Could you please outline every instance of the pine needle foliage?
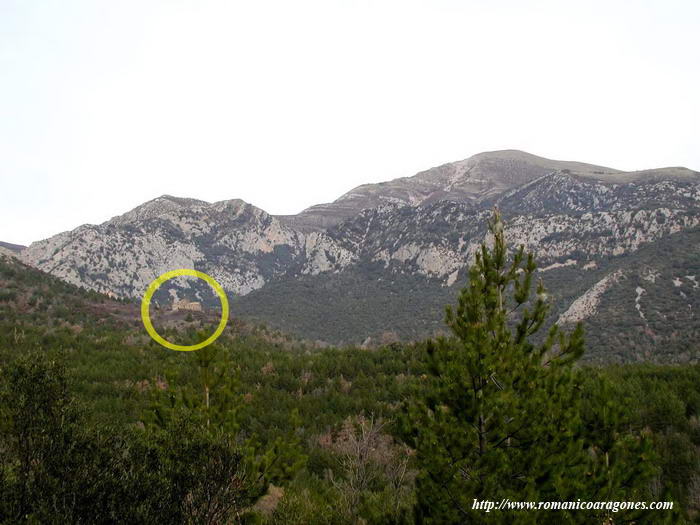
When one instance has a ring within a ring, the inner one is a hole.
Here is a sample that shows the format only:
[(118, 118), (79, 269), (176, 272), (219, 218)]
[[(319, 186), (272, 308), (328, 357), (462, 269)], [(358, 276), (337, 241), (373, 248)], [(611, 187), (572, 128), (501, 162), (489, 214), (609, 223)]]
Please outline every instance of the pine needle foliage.
[(446, 322), (453, 334), (427, 343), (428, 370), (413, 400), (408, 401), (400, 426), (406, 440), (416, 451), (420, 472), (417, 482), (417, 521), (427, 523), (602, 523), (614, 512), (571, 510), (548, 511), (486, 510), (475, 508), (475, 501), (584, 501), (635, 497), (639, 500), (651, 473), (643, 456), (649, 445), (640, 436), (623, 438), (614, 432), (604, 437), (611, 442), (604, 453), (595, 445), (596, 436), (591, 436), (581, 393), (582, 375), (574, 365), (584, 352), (584, 334), (580, 325), (567, 334), (555, 324), (544, 330), (550, 303), (541, 280), (532, 294), (537, 268), (533, 254), (525, 252), (524, 247), (508, 252), (501, 215), (496, 209), (488, 227), (490, 232), (470, 268), (468, 282), (459, 295), (457, 306), (446, 308)]

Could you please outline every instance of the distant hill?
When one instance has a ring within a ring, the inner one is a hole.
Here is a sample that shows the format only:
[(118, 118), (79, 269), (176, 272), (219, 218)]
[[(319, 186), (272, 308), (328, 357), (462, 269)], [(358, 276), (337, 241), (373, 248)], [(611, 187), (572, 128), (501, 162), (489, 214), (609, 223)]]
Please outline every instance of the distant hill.
[(18, 253), (25, 249), (27, 247), (26, 246), (9, 243), (0, 241), (0, 247), (9, 250), (13, 252)]

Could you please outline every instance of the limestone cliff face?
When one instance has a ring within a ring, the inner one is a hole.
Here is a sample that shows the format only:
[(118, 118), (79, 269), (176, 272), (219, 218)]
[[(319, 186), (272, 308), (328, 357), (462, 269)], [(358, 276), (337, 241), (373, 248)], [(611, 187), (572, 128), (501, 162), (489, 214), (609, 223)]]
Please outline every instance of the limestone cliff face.
[(280, 276), (338, 270), (352, 260), (352, 254), (340, 247), (323, 232), (302, 233), (291, 229), (265, 212), (240, 200), (224, 201), (211, 204), (199, 201), (162, 196), (99, 226), (86, 225), (33, 244), (21, 253), (24, 261), (72, 283), (102, 292), (110, 292), (122, 297), (138, 297), (155, 277), (173, 268), (195, 268), (210, 274), (226, 289), (237, 295), (244, 295), (262, 286), (269, 280)]
[[(212, 203), (163, 195), (101, 225), (86, 225), (33, 244), (21, 253), (24, 261), (75, 284), (125, 297), (138, 296), (151, 280), (164, 271), (178, 267), (194, 267), (210, 273), (233, 293), (243, 296), (275, 279), (340, 271), (357, 264), (378, 264), (390, 272), (410, 273), (437, 278), (450, 285), (471, 260), (483, 237), (491, 207), (498, 204), (509, 223), (509, 241), (535, 251), (542, 265), (560, 264), (568, 260), (583, 264), (596, 258), (626, 254), (666, 235), (696, 226), (700, 216), (700, 175), (680, 168), (631, 173), (578, 163), (554, 161), (514, 151), (480, 154), (466, 160), (438, 167), (409, 178), (356, 188), (324, 208), (336, 224), (328, 229), (293, 228), (291, 220), (278, 218), (238, 199)], [(298, 217), (303, 222), (308, 213), (303, 211)]]

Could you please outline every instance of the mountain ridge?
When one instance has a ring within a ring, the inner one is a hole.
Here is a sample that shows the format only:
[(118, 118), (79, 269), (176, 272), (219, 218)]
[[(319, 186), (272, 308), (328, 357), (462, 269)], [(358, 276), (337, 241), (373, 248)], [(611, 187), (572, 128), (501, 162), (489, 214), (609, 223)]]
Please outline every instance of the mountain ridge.
[[(138, 298), (155, 277), (174, 268), (195, 268), (214, 277), (233, 296), (234, 313), (264, 321), (299, 335), (333, 343), (355, 343), (393, 331), (398, 339), (430, 335), (441, 323), (441, 308), (464, 281), (468, 267), (486, 234), (486, 224), (494, 205), (500, 208), (506, 222), (508, 242), (534, 250), (544, 279), (553, 283), (554, 311), (560, 316), (596, 283), (587, 281), (620, 257), (631, 257), (642, 248), (651, 253), (675, 234), (700, 227), (700, 173), (678, 167), (628, 172), (582, 163), (555, 161), (510, 150), (486, 153), (381, 185), (365, 185), (346, 193), (324, 212), (331, 218), (322, 229), (315, 219), (297, 227), (293, 220), (273, 215), (239, 199), (211, 202), (163, 195), (99, 225), (85, 225), (31, 245), (19, 255), (25, 262), (74, 284), (117, 297)], [(194, 300), (205, 300), (202, 286), (183, 282), (174, 294)], [(573, 293), (557, 276), (566, 275), (589, 284)], [(633, 300), (626, 304), (623, 317), (639, 315)], [(627, 298), (626, 292), (601, 285), (601, 294), (614, 293)], [(682, 263), (691, 268), (694, 255)]]
[(554, 160), (517, 150), (499, 150), (479, 153), (463, 160), (440, 165), (407, 177), (401, 177), (385, 182), (363, 184), (350, 190), (331, 203), (318, 204), (310, 207), (295, 215), (277, 216), (292, 227), (309, 230), (327, 229), (359, 213), (362, 209), (375, 207), (382, 202), (400, 202), (411, 205), (438, 200), (479, 201), (499, 194), (506, 190), (552, 172), (567, 170), (575, 175), (599, 179), (603, 182), (630, 182), (636, 180), (649, 180), (655, 176), (665, 178), (700, 177), (699, 173), (685, 168), (655, 168), (648, 170), (626, 172), (621, 170), (579, 162)]
[[(509, 149), (478, 153), (463, 160), (442, 164), (415, 174), (377, 183), (362, 184), (346, 192), (332, 202), (313, 205), (294, 215), (280, 215), (272, 214), (239, 198), (210, 202), (198, 199), (163, 194), (99, 224), (122, 224), (155, 217), (183, 208), (194, 206), (205, 206), (233, 204), (250, 206), (278, 219), (281, 223), (306, 232), (326, 230), (344, 220), (355, 216), (364, 209), (373, 208), (383, 204), (402, 204), (411, 206), (442, 200), (454, 200), (458, 202), (469, 202), (470, 195), (458, 191), (450, 193), (460, 176), (467, 175), (467, 182), (475, 182), (468, 167), (473, 165), (483, 170), (485, 164), (492, 168), (494, 161), (519, 162), (538, 167), (542, 173), (534, 177), (531, 173), (520, 174), (529, 180), (515, 180), (516, 186), (533, 181), (540, 177), (559, 171), (579, 177), (595, 179), (604, 184), (615, 184), (633, 182), (649, 183), (658, 180), (685, 180), (700, 179), (700, 172), (684, 167), (664, 167), (627, 171), (575, 161), (555, 160), (535, 155), (519, 150)], [(394, 195), (395, 188), (413, 181), (427, 182), (441, 188), (427, 193), (424, 198), (411, 197), (408, 189), (398, 190), (408, 193), (403, 199)], [(389, 195), (382, 195), (374, 201), (370, 199), (367, 206), (363, 199), (359, 206), (355, 201), (359, 197), (365, 197), (364, 191), (388, 188)], [(308, 218), (317, 214), (319, 210), (330, 211), (338, 215), (335, 219), (323, 221), (318, 225)], [(18, 252), (27, 247), (1, 242), (0, 246)], [(478, 201), (493, 200), (492, 191), (473, 199)], [(75, 228), (98, 226), (91, 223), (86, 223)], [(476, 183), (485, 180), (476, 178)], [(505, 192), (496, 191), (497, 196)], [(346, 202), (353, 202), (349, 207)]]

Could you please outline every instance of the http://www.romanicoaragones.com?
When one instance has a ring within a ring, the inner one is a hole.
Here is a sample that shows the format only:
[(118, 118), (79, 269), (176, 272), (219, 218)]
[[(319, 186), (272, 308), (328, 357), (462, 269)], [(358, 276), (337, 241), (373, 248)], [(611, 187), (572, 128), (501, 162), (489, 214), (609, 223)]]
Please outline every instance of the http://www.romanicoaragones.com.
[(574, 501), (514, 501), (506, 498), (499, 501), (473, 499), (472, 509), (488, 512), (495, 510), (505, 511), (520, 510), (608, 510), (615, 512), (626, 510), (671, 510), (674, 503), (670, 501), (650, 502), (639, 501), (635, 502), (629, 501), (584, 501), (580, 500)]

